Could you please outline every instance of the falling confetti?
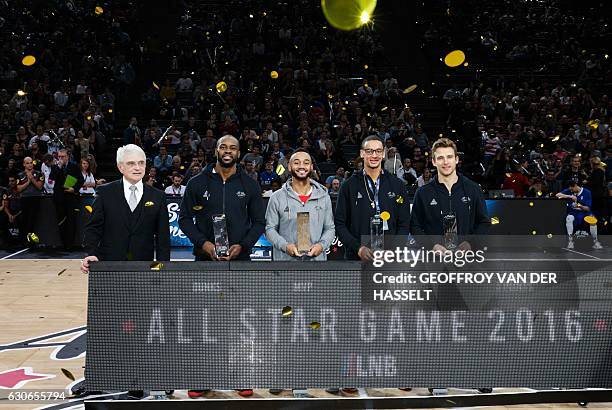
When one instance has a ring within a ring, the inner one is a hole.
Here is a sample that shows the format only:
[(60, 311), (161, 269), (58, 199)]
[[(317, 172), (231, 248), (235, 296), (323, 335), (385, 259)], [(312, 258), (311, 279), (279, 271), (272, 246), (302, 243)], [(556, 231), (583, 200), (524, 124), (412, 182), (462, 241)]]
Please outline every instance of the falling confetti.
[(446, 55), (444, 59), (444, 63), (449, 67), (456, 67), (464, 63), (466, 57), (464, 52), (460, 50), (454, 50)]
[(35, 56), (31, 55), (27, 55), (22, 58), (22, 65), (26, 66), (28, 67), (33, 65), (36, 63), (36, 59)]

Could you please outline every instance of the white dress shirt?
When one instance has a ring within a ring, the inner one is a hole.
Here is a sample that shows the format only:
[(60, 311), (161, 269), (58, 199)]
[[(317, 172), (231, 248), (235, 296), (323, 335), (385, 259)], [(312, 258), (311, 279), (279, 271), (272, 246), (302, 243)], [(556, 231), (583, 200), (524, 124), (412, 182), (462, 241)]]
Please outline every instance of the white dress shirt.
[[(124, 196), (127, 203), (129, 204), (129, 199), (131, 195), (130, 186), (133, 185), (124, 178), (126, 177), (123, 177), (123, 182)], [(142, 198), (143, 194), (143, 184), (141, 179), (136, 185), (135, 183), (136, 189), (135, 195), (136, 193), (137, 203), (138, 204)]]

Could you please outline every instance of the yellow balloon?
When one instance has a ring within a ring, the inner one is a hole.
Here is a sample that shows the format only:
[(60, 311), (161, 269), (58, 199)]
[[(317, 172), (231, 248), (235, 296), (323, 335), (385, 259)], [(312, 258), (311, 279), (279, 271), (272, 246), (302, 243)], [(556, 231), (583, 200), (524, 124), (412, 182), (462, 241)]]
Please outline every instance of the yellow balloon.
[(279, 75), (277, 71), (271, 71), (270, 73), (270, 77), (273, 79), (277, 79)]
[(466, 57), (464, 52), (460, 50), (455, 50), (449, 53), (448, 53), (444, 59), (445, 64), (450, 67), (456, 67), (460, 65), (464, 62)]
[(321, 0), (321, 7), (325, 17), (330, 24), (337, 29), (349, 31), (359, 28), (370, 21), (372, 15), (376, 7), (377, 0)]
[(222, 81), (221, 81), (216, 84), (216, 89), (219, 93), (223, 93), (223, 92), (227, 91), (228, 87), (226, 82)]
[(102, 7), (100, 6), (96, 6), (94, 11), (95, 11), (96, 16), (97, 15), (99, 15), (103, 14), (104, 11)]
[(35, 64), (36, 60), (36, 58), (32, 55), (25, 55), (22, 60), (22, 64), (25, 66), (31, 66)]

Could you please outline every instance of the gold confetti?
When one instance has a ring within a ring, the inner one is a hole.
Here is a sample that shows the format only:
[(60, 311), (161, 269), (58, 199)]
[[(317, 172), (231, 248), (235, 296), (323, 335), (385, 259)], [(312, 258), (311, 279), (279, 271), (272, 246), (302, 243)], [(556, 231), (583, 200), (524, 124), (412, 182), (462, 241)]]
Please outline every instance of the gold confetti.
[(548, 235), (547, 233), (547, 238), (551, 239), (552, 237), (553, 239), (553, 236), (550, 232)]
[(39, 238), (36, 233), (32, 232), (27, 234), (27, 241), (34, 244), (38, 244), (40, 242)]
[(287, 317), (292, 315), (293, 311), (291, 306), (285, 306), (282, 310), (282, 316)]
[(449, 67), (453, 68), (458, 66), (465, 62), (465, 57), (466, 57), (464, 52), (460, 50), (454, 50), (447, 54), (444, 59), (444, 63)]
[(380, 218), (384, 221), (388, 221), (390, 218), (390, 213), (388, 211), (384, 211), (380, 214)]
[(226, 90), (227, 92), (228, 87), (227, 83), (223, 81), (221, 81), (216, 84), (216, 88), (217, 92), (222, 93), (224, 93)]
[(160, 88), (158, 84), (154, 81), (153, 80), (152, 84), (155, 89), (160, 90)]
[(538, 234), (537, 233), (537, 231), (536, 230), (532, 230), (531, 234), (534, 235)]
[(309, 324), (309, 327), (314, 330), (318, 330), (321, 326), (322, 325), (318, 322), (314, 321)]
[(199, 211), (203, 209), (203, 206), (199, 205), (196, 205), (191, 208), (195, 211)]
[(75, 381), (76, 378), (75, 377), (70, 371), (64, 368), (62, 368), (60, 369), (64, 376), (73, 381)]
[(164, 265), (160, 262), (154, 262), (150, 265), (150, 269), (153, 270), (158, 271), (162, 269)]
[(529, 206), (532, 207), (534, 206), (534, 202), (529, 202)]
[(150, 207), (154, 205), (154, 202), (150, 201), (145, 202), (145, 207)]
[(410, 86), (403, 90), (403, 94), (408, 94), (414, 91), (418, 86), (415, 84), (410, 85)]
[(274, 70), (270, 72), (270, 77), (273, 79), (277, 79), (279, 76), (278, 72)]
[(94, 10), (94, 11), (96, 15), (100, 15), (103, 14), (104, 10), (103, 9), (101, 6), (96, 6)]
[(22, 58), (22, 65), (29, 67), (30, 66), (34, 65), (36, 62), (36, 58), (32, 55), (27, 55)]
[(85, 207), (85, 211), (86, 210), (90, 213), (94, 212), (93, 211), (93, 210), (92, 206), (88, 205), (86, 205)]
[(591, 225), (596, 225), (598, 221), (596, 217), (591, 215), (587, 215), (589, 216), (584, 217), (584, 221)]
[(492, 217), (491, 219), (491, 223), (492, 225), (496, 225), (500, 223), (500, 219), (497, 217)]

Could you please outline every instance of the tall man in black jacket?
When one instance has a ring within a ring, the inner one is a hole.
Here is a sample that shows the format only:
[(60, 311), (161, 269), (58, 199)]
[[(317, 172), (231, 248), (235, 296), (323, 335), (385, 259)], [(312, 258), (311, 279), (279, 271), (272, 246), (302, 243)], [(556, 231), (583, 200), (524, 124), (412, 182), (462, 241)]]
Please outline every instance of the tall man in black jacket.
[[(241, 167), (237, 165), (240, 155), (238, 139), (230, 135), (226, 135), (218, 140), (216, 148), (217, 161), (215, 165), (208, 166), (199, 174), (189, 179), (180, 208), (179, 225), (181, 229), (194, 245), (194, 254), (197, 260), (248, 260), (251, 249), (265, 230), (265, 209), (260, 188), (256, 181), (246, 175)], [(229, 247), (226, 255), (217, 256), (212, 215), (225, 215)]]
[[(78, 201), (79, 191), (84, 181), (82, 174), (76, 164), (70, 162), (70, 153), (65, 149), (60, 149), (57, 154), (58, 160), (57, 166), (52, 167), (50, 178), (55, 181), (53, 195), (57, 219), (64, 248), (69, 251), (74, 247), (75, 243), (77, 214), (75, 210), (78, 209)], [(73, 181), (67, 183), (66, 180)]]
[(157, 261), (170, 261), (170, 240), (168, 214), (165, 193), (142, 182), (145, 173), (146, 159), (144, 151), (136, 145), (130, 144), (117, 149), (117, 165), (123, 177), (119, 180), (98, 187), (96, 197), (92, 206), (92, 214), (84, 229), (84, 245), (88, 256), (83, 260), (81, 269), (86, 273), (89, 269), (89, 263), (97, 260), (120, 261), (132, 260), (139, 261), (152, 261), (156, 255)]
[(368, 240), (361, 240), (370, 237), (370, 220), (376, 215), (381, 215), (385, 220), (383, 224), (384, 235), (408, 236), (409, 232), (410, 212), (410, 207), (405, 185), (401, 180), (394, 175), (383, 172), (382, 163), (385, 154), (382, 140), (376, 136), (369, 136), (362, 141), (360, 155), (364, 162), (363, 172), (357, 172), (341, 185), (336, 207), (335, 220), (336, 231), (339, 238), (345, 247), (345, 258), (351, 260), (359, 260), (369, 261), (373, 258), (371, 246)]
[[(208, 166), (200, 173), (189, 180), (180, 206), (179, 225), (181, 229), (194, 245), (193, 252), (197, 261), (231, 260), (249, 260), (251, 249), (265, 230), (265, 209), (260, 188), (257, 182), (248, 176), (237, 163), (240, 157), (239, 141), (231, 135), (226, 135), (217, 140), (216, 151), (217, 163), (213, 165)], [(213, 222), (213, 216), (224, 215), (229, 248), (225, 254), (217, 255)], [(205, 390), (188, 390), (189, 397), (196, 398), (204, 394)], [(253, 389), (239, 389), (239, 394), (245, 397), (253, 395)]]

